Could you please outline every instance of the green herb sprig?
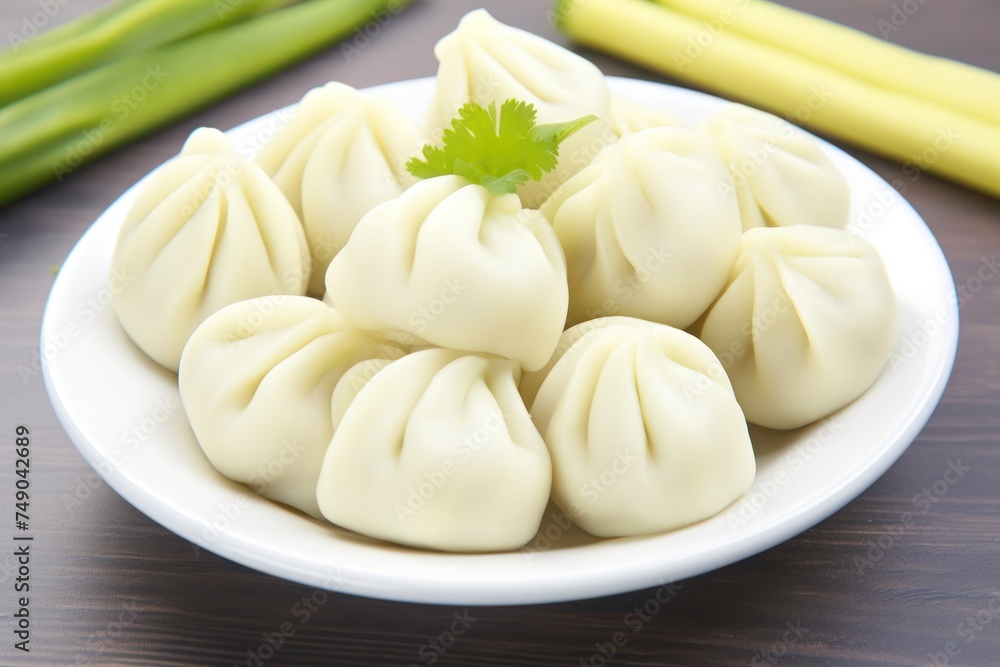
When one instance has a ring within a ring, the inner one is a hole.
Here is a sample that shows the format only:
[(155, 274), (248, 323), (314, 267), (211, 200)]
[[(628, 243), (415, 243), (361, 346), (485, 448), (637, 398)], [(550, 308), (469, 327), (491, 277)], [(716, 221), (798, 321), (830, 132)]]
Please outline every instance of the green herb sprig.
[(495, 196), (515, 193), (518, 188), (532, 179), (537, 181), (557, 166), (560, 145), (565, 139), (597, 119), (593, 115), (562, 123), (537, 125), (537, 111), (532, 104), (512, 98), (502, 104), (498, 113), (495, 101), (485, 108), (474, 102), (465, 103), (444, 133), (441, 146), (428, 145), (423, 148), (423, 159), (413, 157), (407, 164), (407, 169), (418, 178), (430, 178), (447, 175), (459, 175), (473, 183), (481, 185)]

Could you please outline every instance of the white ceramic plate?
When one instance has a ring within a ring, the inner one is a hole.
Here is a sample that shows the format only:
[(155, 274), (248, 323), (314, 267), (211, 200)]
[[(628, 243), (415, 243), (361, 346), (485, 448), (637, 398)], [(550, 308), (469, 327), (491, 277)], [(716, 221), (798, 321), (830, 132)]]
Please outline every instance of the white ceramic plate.
[[(56, 413), (79, 451), (117, 492), (152, 519), (203, 548), (250, 567), (305, 584), (371, 597), (432, 603), (473, 604), (539, 603), (601, 596), (653, 586), (703, 573), (761, 552), (813, 526), (857, 496), (889, 468), (921, 430), (941, 396), (954, 360), (958, 334), (957, 300), (948, 266), (937, 243), (919, 216), (885, 181), (835, 147), (824, 145), (851, 183), (853, 202), (852, 228), (876, 245), (884, 259), (901, 307), (902, 336), (893, 362), (870, 391), (828, 421), (793, 432), (753, 431), (758, 460), (757, 480), (750, 494), (713, 519), (664, 535), (598, 541), (548, 518), (535, 542), (521, 552), (483, 555), (456, 555), (417, 551), (376, 542), (336, 529), (257, 496), (215, 472), (201, 452), (181, 410), (175, 376), (152, 364), (125, 336), (108, 304), (117, 283), (108, 279), (112, 251), (119, 228), (142, 183), (129, 190), (101, 216), (73, 250), (58, 276), (47, 306), (42, 329), (46, 382)], [(668, 111), (692, 124), (725, 102), (687, 90), (636, 80), (610, 79), (614, 93)], [(431, 78), (371, 88), (419, 116), (432, 95)], [(284, 109), (230, 131), (238, 145), (273, 134), (288, 116)]]

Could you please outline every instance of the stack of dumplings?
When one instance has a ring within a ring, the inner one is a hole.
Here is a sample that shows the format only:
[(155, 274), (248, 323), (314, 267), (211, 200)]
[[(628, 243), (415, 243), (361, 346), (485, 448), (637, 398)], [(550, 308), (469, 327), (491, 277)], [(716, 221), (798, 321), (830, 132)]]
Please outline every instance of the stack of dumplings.
[[(738, 105), (725, 106), (692, 129), (667, 112), (613, 96), (598, 68), (572, 52), (476, 10), (435, 48), (440, 67), (423, 127), (386, 99), (333, 82), (308, 93), (270, 143), (248, 162), (218, 130), (197, 129), (179, 155), (151, 175), (123, 223), (112, 268), (132, 278), (113, 302), (121, 326), (148, 359), (177, 374), (181, 400), (197, 440), (215, 470), (268, 498), (348, 531), (413, 548), (472, 553), (515, 550), (533, 540), (550, 501), (597, 539), (654, 535), (710, 519), (740, 499), (753, 483), (756, 465), (747, 422), (774, 429), (796, 429), (823, 418), (856, 400), (877, 380), (897, 339), (897, 306), (888, 275), (875, 248), (846, 230), (851, 201), (847, 181), (815, 139), (774, 116)], [(535, 105), (539, 124), (596, 119), (561, 144), (553, 170), (502, 193), (457, 174), (417, 179), (406, 165), (425, 145), (440, 146), (443, 132), (466, 102), (499, 106), (511, 98)]]

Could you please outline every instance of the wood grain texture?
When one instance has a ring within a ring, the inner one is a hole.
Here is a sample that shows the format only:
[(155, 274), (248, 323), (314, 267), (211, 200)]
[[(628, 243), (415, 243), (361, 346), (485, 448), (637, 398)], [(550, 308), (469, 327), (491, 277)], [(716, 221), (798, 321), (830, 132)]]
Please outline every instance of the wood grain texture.
[[(32, 563), (32, 652), (29, 660), (11, 650), (12, 558), (0, 560), (0, 665), (248, 665), (248, 654), (287, 621), (297, 629), (266, 665), (429, 665), (420, 647), (447, 630), (457, 609), (378, 601), (332, 594), (304, 624), (295, 606), (313, 590), (244, 568), (197, 548), (146, 518), (101, 482), (72, 447), (53, 414), (40, 377), (20, 378), (17, 366), (32, 366), (42, 311), (56, 268), (97, 215), (140, 176), (177, 152), (188, 132), (201, 125), (228, 128), (299, 99), (309, 89), (334, 78), (359, 87), (435, 73), (432, 45), (477, 3), (464, 0), (420, 0), (349, 61), (338, 47), (131, 146), (0, 213), (0, 437), (5, 438), (17, 422), (32, 426), (34, 443), (32, 516), (37, 554)], [(564, 604), (467, 610), (477, 620), (435, 665), (601, 665), (594, 648), (622, 631), (629, 640), (608, 665), (926, 665), (952, 641), (960, 651), (950, 665), (1000, 666), (1000, 614), (990, 614), (1000, 590), (1000, 277), (987, 282), (963, 308), (958, 363), (940, 406), (915, 443), (881, 479), (847, 507), (809, 531), (756, 557), (684, 582), (674, 598), (633, 633), (626, 615), (654, 598), (651, 590)], [(877, 35), (879, 20), (890, 20), (894, 5), (920, 6), (889, 40), (1000, 71), (1000, 4), (991, 0), (903, 1), (899, 0), (795, 0), (787, 3)], [(957, 284), (964, 285), (977, 273), (983, 259), (1000, 253), (1000, 203), (930, 176), (907, 182), (906, 196), (925, 218), (945, 250)], [(5, 0), (0, 6), (0, 36), (5, 41), (45, 5), (61, 5), (50, 26), (107, 3), (98, 0)], [(885, 549), (875, 548), (913, 506), (913, 497), (942, 476), (950, 461), (960, 459), (971, 471)], [(482, 0), (499, 18), (562, 42), (546, 23), (547, 2), (540, 0)], [(607, 74), (665, 79), (598, 54), (587, 53)], [(10, 501), (13, 451), (0, 445), (0, 500)], [(889, 181), (904, 177), (898, 165), (847, 149)], [(63, 494), (84, 486), (90, 495), (72, 512), (64, 506)], [(990, 621), (969, 635), (966, 618), (984, 614)], [(858, 558), (871, 555), (871, 567), (858, 568)]]

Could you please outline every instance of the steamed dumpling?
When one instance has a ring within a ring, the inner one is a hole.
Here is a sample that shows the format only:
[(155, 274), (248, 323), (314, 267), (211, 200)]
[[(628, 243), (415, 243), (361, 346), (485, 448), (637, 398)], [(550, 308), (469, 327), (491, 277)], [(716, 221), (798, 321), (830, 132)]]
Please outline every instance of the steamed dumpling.
[(768, 113), (738, 104), (730, 104), (712, 115), (699, 129), (715, 141), (715, 146), (731, 173), (739, 200), (744, 229), (766, 226), (777, 227), (802, 224), (841, 228), (847, 227), (850, 211), (850, 193), (847, 181), (816, 139), (783, 119)]
[(754, 479), (755, 463), (747, 425), (725, 373), (714, 354), (696, 338), (677, 329), (633, 318), (615, 317), (590, 321), (568, 330), (556, 356), (539, 376), (525, 380), (538, 388), (530, 413), (551, 454), (553, 470), (553, 500), (585, 530), (600, 537), (636, 536), (671, 530), (714, 516), (746, 492)]
[(417, 183), (398, 198), (376, 208), (359, 223), (349, 242), (330, 265), (326, 284), (333, 303), (355, 326), (410, 346), (428, 345), (496, 355), (517, 361), (531, 371), (544, 365), (557, 344), (566, 319), (568, 295), (564, 257), (554, 232), (538, 212), (522, 209), (517, 195), (491, 196), (486, 189), (457, 176), (442, 176)]
[(897, 338), (897, 305), (886, 271), (876, 250), (867, 242), (841, 230), (803, 225), (789, 227), (751, 229), (744, 235), (739, 256), (724, 292), (706, 315), (699, 335), (721, 358), (749, 422), (776, 429), (794, 429), (827, 416), (856, 399), (872, 385), (885, 364)]
[[(599, 69), (587, 60), (539, 36), (498, 22), (483, 8), (465, 15), (456, 31), (443, 38), (436, 46), (435, 53), (440, 62), (434, 95), (428, 117), (428, 130), (436, 140), (465, 103), (473, 101), (485, 107), (494, 101), (499, 105), (511, 97), (533, 104), (537, 108), (539, 124), (565, 122), (591, 114), (607, 120), (610, 109), (610, 93), (607, 83)], [(615, 142), (615, 135), (606, 122), (595, 122), (573, 135), (560, 146), (559, 166), (538, 182), (530, 181), (518, 191), (526, 207), (536, 208), (562, 183), (589, 163), (604, 145)]]
[(182, 403), (199, 444), (215, 468), (230, 479), (247, 484), (262, 495), (297, 508), (321, 519), (315, 493), (322, 461), (333, 434), (331, 404), (334, 388), (349, 369), (366, 360), (380, 365), (403, 355), (399, 350), (379, 344), (367, 338), (321, 301), (305, 297), (264, 297), (235, 304), (216, 313), (197, 329), (184, 351), (180, 366), (179, 385)]
[(365, 363), (351, 372), (366, 382), (342, 381), (334, 395), (336, 431), (324, 460), (318, 486), (319, 506), (326, 518), (338, 525), (372, 537), (408, 545), (450, 551), (478, 552), (516, 549), (529, 541), (536, 533), (550, 493), (551, 471), (548, 453), (517, 392), (518, 367), (512, 362), (433, 348), (412, 354), (374, 372), (365, 372)]
[(623, 136), (620, 143), (606, 149), (595, 162), (564, 185), (540, 209), (551, 222), (565, 250), (570, 293), (569, 325), (613, 314), (637, 317), (685, 329), (705, 311), (724, 286), (737, 253), (741, 231), (738, 207), (729, 174), (707, 140), (695, 132), (680, 128), (657, 128)]
[(685, 127), (679, 119), (672, 115), (636, 102), (618, 97), (613, 97), (611, 103), (610, 116), (612, 128), (618, 137), (651, 129), (666, 127)]
[(152, 359), (169, 370), (177, 370), (182, 349), (194, 329), (211, 314), (232, 303), (270, 294), (304, 295), (308, 276), (308, 252), (301, 224), (284, 195), (260, 168), (242, 159), (227, 138), (217, 130), (202, 128), (192, 133), (179, 156), (163, 165), (152, 175), (126, 217), (113, 255), (112, 270), (125, 277), (125, 286), (114, 298), (115, 313), (130, 338)]
[(357, 222), (375, 206), (397, 196), (415, 180), (404, 167), (407, 159), (420, 148), (423, 138), (415, 123), (399, 109), (387, 101), (358, 91), (344, 84), (334, 82), (310, 91), (299, 104), (288, 124), (262, 150), (255, 160), (277, 183), (302, 219), (312, 259), (312, 266), (309, 291), (318, 296), (323, 293), (326, 268), (334, 256), (346, 243)]

